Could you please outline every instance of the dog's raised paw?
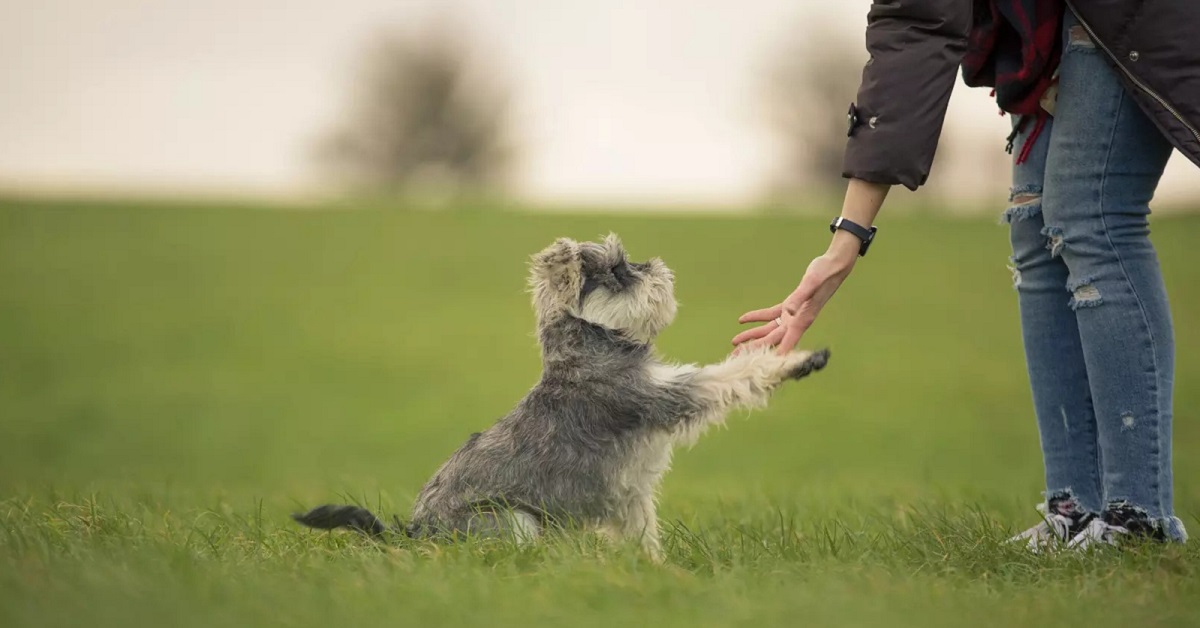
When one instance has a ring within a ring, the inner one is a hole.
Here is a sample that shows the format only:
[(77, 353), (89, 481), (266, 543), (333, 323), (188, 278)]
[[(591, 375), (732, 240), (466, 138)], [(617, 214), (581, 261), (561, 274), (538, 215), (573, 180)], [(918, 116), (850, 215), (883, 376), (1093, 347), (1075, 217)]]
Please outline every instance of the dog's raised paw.
[(821, 350), (813, 352), (799, 364), (793, 367), (789, 370), (787, 375), (789, 379), (800, 379), (814, 372), (822, 369), (827, 365), (830, 354), (830, 349), (826, 348)]

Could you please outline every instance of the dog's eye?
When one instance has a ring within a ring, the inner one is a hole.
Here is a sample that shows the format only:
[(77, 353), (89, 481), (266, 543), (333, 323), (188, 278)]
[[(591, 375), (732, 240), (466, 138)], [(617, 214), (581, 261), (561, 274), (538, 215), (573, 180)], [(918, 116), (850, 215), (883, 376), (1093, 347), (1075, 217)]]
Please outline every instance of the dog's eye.
[(622, 261), (612, 268), (611, 271), (615, 278), (623, 284), (627, 283), (628, 280), (632, 278), (629, 267), (624, 261)]
[(584, 282), (580, 292), (580, 303), (592, 292), (598, 288), (601, 284), (601, 281), (595, 277), (588, 277)]

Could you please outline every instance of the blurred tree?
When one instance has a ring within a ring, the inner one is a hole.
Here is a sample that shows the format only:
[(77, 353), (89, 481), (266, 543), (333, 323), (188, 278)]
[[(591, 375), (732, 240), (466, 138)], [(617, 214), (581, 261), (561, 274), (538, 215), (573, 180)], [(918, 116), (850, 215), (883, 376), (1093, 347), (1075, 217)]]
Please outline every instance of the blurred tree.
[(322, 141), (318, 151), (320, 160), (338, 176), (349, 181), (353, 187), (375, 193), (443, 198), (464, 195), (496, 195), (503, 191), (515, 153), (510, 134), (508, 90), (494, 68), (483, 67), (463, 32), (442, 19), (413, 37), (391, 31), (383, 32), (366, 48), (354, 93), (343, 122)]
[(818, 26), (805, 29), (770, 55), (762, 95), (763, 112), (768, 129), (776, 140), (778, 157), (776, 171), (769, 174), (766, 192), (770, 203), (816, 202), (822, 204), (844, 188), (842, 161), (846, 143), (846, 110), (855, 97), (867, 55), (865, 48), (850, 38)]
[[(828, 203), (835, 202), (840, 208), (840, 195), (844, 192), (846, 180), (842, 178), (842, 164), (847, 141), (847, 113), (849, 104), (856, 99), (865, 64), (869, 56), (863, 41), (818, 21), (769, 55), (761, 99), (763, 117), (769, 131), (775, 140), (778, 157), (775, 171), (768, 174), (766, 194), (767, 205), (810, 208), (828, 212)], [(940, 165), (949, 153), (951, 128), (946, 125), (932, 171), (946, 172)], [(930, 184), (936, 183), (936, 176), (931, 173)]]

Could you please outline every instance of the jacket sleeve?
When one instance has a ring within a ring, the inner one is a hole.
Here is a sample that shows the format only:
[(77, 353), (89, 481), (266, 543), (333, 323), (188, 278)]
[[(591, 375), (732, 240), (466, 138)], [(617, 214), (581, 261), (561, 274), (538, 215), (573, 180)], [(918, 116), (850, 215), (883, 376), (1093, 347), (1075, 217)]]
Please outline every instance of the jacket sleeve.
[(948, 104), (966, 48), (972, 15), (972, 0), (875, 0), (868, 14), (866, 45), (870, 57), (864, 69), (856, 103), (851, 103), (848, 115), (849, 137), (843, 163), (843, 176), (877, 183), (901, 184), (913, 191), (926, 182), (941, 133)]

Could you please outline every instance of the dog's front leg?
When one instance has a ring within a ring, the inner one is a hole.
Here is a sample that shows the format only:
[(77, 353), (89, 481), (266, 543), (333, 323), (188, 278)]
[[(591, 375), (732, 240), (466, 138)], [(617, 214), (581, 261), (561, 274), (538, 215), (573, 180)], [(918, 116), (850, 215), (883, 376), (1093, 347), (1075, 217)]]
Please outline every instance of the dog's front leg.
[(637, 540), (644, 553), (655, 563), (663, 563), (664, 557), (660, 541), (656, 508), (653, 497), (648, 494), (640, 496), (627, 505), (627, 511), (622, 522), (622, 534), (625, 538)]
[(628, 496), (608, 523), (600, 527), (600, 532), (613, 543), (622, 543), (628, 541), (635, 541), (646, 556), (654, 563), (662, 563), (665, 557), (661, 546), (655, 502), (650, 493)]
[(784, 382), (791, 379), (800, 379), (825, 366), (829, 356), (828, 350), (816, 351), (799, 351), (780, 356), (768, 347), (744, 352), (731, 356), (722, 362), (701, 367), (679, 367), (672, 375), (674, 381), (685, 389), (695, 409), (679, 423), (679, 434), (687, 441), (693, 441), (704, 428), (724, 421), (729, 412), (735, 409), (751, 409), (765, 407), (772, 393)]

